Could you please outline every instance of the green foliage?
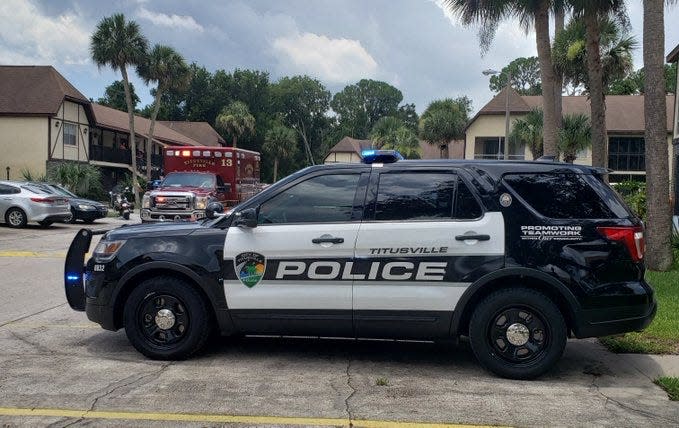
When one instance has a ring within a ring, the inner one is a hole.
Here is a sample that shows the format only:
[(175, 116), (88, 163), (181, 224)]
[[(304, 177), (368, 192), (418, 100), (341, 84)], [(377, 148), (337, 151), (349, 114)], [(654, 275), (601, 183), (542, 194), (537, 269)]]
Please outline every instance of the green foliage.
[(415, 132), (417, 132), (418, 127), (419, 117), (416, 111), (414, 102), (409, 104), (405, 104), (399, 107), (398, 111), (396, 116), (403, 122), (405, 126)]
[(654, 383), (662, 388), (667, 392), (668, 396), (671, 401), (679, 401), (679, 377), (670, 377), (664, 376), (658, 378), (654, 380)]
[(601, 339), (602, 343), (613, 352), (632, 353), (679, 354), (679, 286), (679, 269), (665, 272), (646, 271), (646, 279), (653, 287), (658, 304), (657, 314), (651, 324), (641, 332), (628, 333), (620, 336), (614, 336)]
[(148, 41), (142, 34), (139, 25), (134, 21), (126, 21), (124, 14), (115, 14), (110, 17), (106, 17), (101, 20), (97, 26), (91, 38), (90, 52), (92, 58), (98, 67), (109, 66), (114, 70), (120, 70), (130, 65), (134, 66), (142, 62), (146, 54), (148, 47)]
[(47, 172), (47, 180), (53, 182), (60, 184), (77, 195), (87, 198), (100, 200), (105, 199), (101, 181), (101, 170), (96, 166), (84, 163), (74, 162), (61, 162), (49, 168)]
[(35, 175), (29, 170), (25, 168), (22, 168), (20, 172), (21, 172), (22, 177), (25, 181), (38, 182), (42, 182), (46, 181), (46, 175)]
[(505, 88), (507, 84), (507, 78), (511, 73), (511, 85), (520, 95), (541, 95), (542, 91), (539, 63), (537, 57), (520, 57), (515, 59), (501, 70), (501, 74), (490, 76), (489, 83), (489, 87), (493, 92), (498, 92)]
[[(589, 87), (589, 79), (586, 55), (586, 27), (583, 18), (573, 18), (569, 23), (555, 38), (552, 53), (555, 68), (564, 75), (565, 80), (574, 87), (584, 87), (587, 91)], [(612, 83), (628, 75), (632, 70), (633, 64), (632, 55), (638, 44), (635, 38), (627, 34), (627, 28), (620, 24), (619, 20), (606, 17), (600, 20), (600, 50), (604, 89), (608, 88)]]
[(509, 136), (509, 144), (514, 147), (528, 147), (531, 152), (534, 159), (541, 157), (543, 153), (543, 113), (541, 109), (535, 108), (528, 113), (525, 117), (514, 121)]
[(355, 84), (346, 86), (343, 90), (335, 94), (330, 104), (333, 110), (337, 115), (339, 123), (351, 130), (349, 136), (360, 139), (365, 139), (376, 122), (383, 116), (396, 116), (399, 105), (403, 98), (401, 91), (387, 83), (368, 79), (363, 79)]
[(645, 219), (647, 210), (647, 206), (646, 183), (639, 181), (626, 181), (612, 185), (614, 188), (620, 195), (633, 212), (636, 215), (642, 219)]
[(375, 380), (375, 385), (378, 386), (388, 386), (389, 384), (388, 379), (383, 377), (380, 377)]
[[(117, 80), (105, 88), (104, 97), (98, 98), (97, 103), (119, 110), (127, 112), (127, 105), (125, 97), (124, 86), (123, 81)], [(135, 109), (140, 100), (135, 91), (133, 84), (130, 81), (129, 86), (133, 107)]]
[(237, 140), (244, 134), (253, 132), (255, 128), (255, 118), (250, 114), (248, 106), (244, 103), (240, 101), (234, 101), (222, 110), (215, 123), (217, 129), (222, 130), (232, 136), (233, 147), (237, 147)]
[(189, 69), (183, 57), (176, 51), (172, 48), (164, 45), (156, 44), (140, 64), (137, 65), (137, 72), (143, 80), (145, 84), (156, 83), (157, 85), (156, 91), (160, 90), (162, 95), (164, 91), (172, 89), (179, 91), (185, 90), (189, 83), (191, 76)]
[[(264, 144), (262, 148), (264, 154), (274, 159), (273, 181), (275, 182), (278, 177), (278, 169), (280, 161), (286, 161), (292, 158), (296, 153), (298, 149), (296, 132), (292, 129), (287, 127), (280, 122), (276, 122), (270, 127), (266, 133)], [(292, 172), (285, 164), (283, 169), (287, 172)]]
[(559, 137), (558, 144), (559, 150), (563, 153), (565, 162), (572, 163), (576, 158), (576, 154), (580, 151), (585, 149), (591, 146), (591, 126), (589, 117), (584, 114), (566, 114), (562, 120), (562, 129), (559, 130)]
[[(607, 94), (614, 95), (638, 95), (644, 93), (644, 81), (645, 75), (643, 67), (635, 71), (632, 71), (622, 78), (616, 79), (611, 82), (608, 88)], [(665, 93), (676, 93), (677, 71), (677, 62), (664, 65), (665, 79)]]
[(419, 134), (421, 138), (431, 144), (446, 145), (452, 140), (464, 138), (464, 132), (471, 110), (471, 100), (465, 96), (454, 99), (449, 98), (447, 99), (432, 101), (420, 118), (419, 127)]
[(370, 138), (373, 142), (376, 148), (396, 150), (407, 159), (419, 159), (421, 156), (419, 142), (416, 134), (399, 118), (392, 116), (387, 116), (379, 119), (371, 131)]

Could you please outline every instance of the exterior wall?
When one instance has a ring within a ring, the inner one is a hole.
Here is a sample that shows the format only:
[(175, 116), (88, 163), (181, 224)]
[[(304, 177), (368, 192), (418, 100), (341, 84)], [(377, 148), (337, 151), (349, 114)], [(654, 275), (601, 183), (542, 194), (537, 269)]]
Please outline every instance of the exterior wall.
[(2, 150), (2, 156), (0, 156), (0, 179), (7, 179), (7, 167), (10, 167), (10, 180), (22, 180), (21, 170), (24, 169), (37, 176), (44, 175), (46, 171), (48, 131), (49, 118), (45, 117), (0, 117), (0, 146)]
[[(466, 144), (464, 156), (465, 159), (475, 159), (475, 145), (477, 137), (504, 137), (505, 133), (505, 114), (501, 115), (481, 115), (476, 118), (467, 129), (465, 140)], [(520, 115), (512, 114), (510, 117), (510, 131), (513, 126), (514, 121), (524, 117), (525, 115)], [(532, 160), (532, 156), (529, 149), (525, 148), (525, 160)]]
[(357, 153), (349, 152), (332, 152), (325, 158), (324, 163), (361, 163), (361, 157)]
[[(49, 143), (50, 159), (57, 160), (65, 160), (88, 161), (89, 157), (89, 142), (88, 134), (90, 126), (83, 105), (68, 101), (64, 101), (56, 115), (50, 119), (51, 138)], [(64, 130), (67, 124), (76, 126), (76, 132), (75, 145), (64, 144)]]
[[(679, 94), (675, 94), (675, 105), (674, 114), (673, 125), (674, 123), (673, 131), (673, 135), (674, 139), (675, 139), (679, 138)], [(677, 73), (677, 86), (679, 89), (679, 73)]]

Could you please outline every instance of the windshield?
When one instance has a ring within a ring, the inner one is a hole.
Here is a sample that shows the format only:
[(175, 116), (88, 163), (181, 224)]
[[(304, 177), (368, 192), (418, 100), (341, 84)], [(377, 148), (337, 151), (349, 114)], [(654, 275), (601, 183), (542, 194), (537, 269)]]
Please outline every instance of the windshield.
[(172, 173), (165, 178), (161, 185), (163, 187), (187, 187), (210, 188), (215, 187), (215, 177), (208, 174), (184, 173)]

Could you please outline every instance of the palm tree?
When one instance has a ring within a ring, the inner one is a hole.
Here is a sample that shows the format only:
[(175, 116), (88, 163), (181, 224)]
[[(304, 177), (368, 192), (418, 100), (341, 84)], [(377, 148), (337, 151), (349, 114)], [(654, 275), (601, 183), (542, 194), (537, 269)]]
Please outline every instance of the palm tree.
[(509, 138), (510, 144), (520, 147), (528, 147), (531, 152), (533, 159), (537, 159), (543, 155), (543, 113), (541, 109), (535, 108), (530, 111), (525, 117), (515, 120)]
[(664, 49), (665, 45), (664, 24), (664, 0), (646, 0), (642, 3), (644, 8), (643, 27), (643, 53), (645, 80), (644, 85), (645, 129), (645, 151), (647, 194), (648, 205), (646, 227), (646, 264), (649, 269), (664, 271), (672, 266), (672, 253), (670, 241), (670, 235), (672, 215), (669, 199), (669, 173), (667, 139), (666, 104), (664, 69)]
[(292, 129), (285, 126), (280, 123), (276, 123), (266, 132), (265, 139), (262, 149), (266, 154), (272, 157), (274, 161), (273, 172), (273, 182), (277, 181), (277, 176), (279, 160), (288, 159), (292, 158), (296, 153), (298, 149), (297, 144), (296, 132)]
[(392, 149), (398, 151), (405, 159), (418, 159), (421, 157), (419, 140), (414, 132), (406, 126), (402, 126), (397, 129), (393, 135), (393, 140), (384, 144), (381, 148), (386, 149)]
[(234, 101), (223, 109), (216, 119), (216, 127), (231, 135), (232, 137), (232, 146), (236, 149), (238, 138), (245, 134), (253, 132), (255, 127), (255, 119), (250, 113), (247, 105), (240, 101)]
[(131, 158), (132, 164), (132, 174), (135, 202), (136, 206), (140, 206), (139, 193), (139, 186), (137, 181), (136, 142), (134, 127), (134, 113), (127, 70), (127, 66), (135, 66), (141, 63), (145, 56), (148, 48), (148, 42), (141, 32), (139, 25), (134, 21), (126, 21), (124, 14), (115, 14), (110, 17), (103, 18), (97, 26), (91, 38), (90, 51), (93, 60), (99, 68), (109, 66), (114, 70), (120, 70), (123, 80), (128, 113), (129, 127), (129, 142), (132, 154)]
[(604, 80), (604, 73), (602, 65), (600, 44), (601, 40), (601, 22), (604, 17), (615, 17), (621, 25), (628, 26), (629, 20), (626, 15), (625, 0), (568, 0), (575, 18), (582, 18), (585, 26), (585, 44), (588, 75), (592, 130), (592, 165), (604, 167), (607, 165), (607, 139), (605, 117)]
[(154, 104), (150, 119), (151, 120), (146, 148), (147, 179), (151, 180), (151, 162), (152, 144), (154, 133), (156, 119), (159, 111), (162, 95), (170, 90), (181, 91), (187, 87), (190, 81), (191, 76), (190, 71), (182, 56), (171, 47), (162, 45), (156, 44), (146, 57), (144, 61), (137, 65), (137, 71), (147, 85), (151, 82), (157, 82)]
[(396, 117), (392, 116), (386, 116), (380, 118), (375, 124), (370, 132), (369, 136), (375, 148), (380, 148), (388, 143), (393, 143), (396, 133), (401, 127), (405, 126), (403, 121)]
[(471, 101), (466, 97), (462, 97), (455, 99), (447, 99), (432, 101), (421, 116), (419, 122), (419, 134), (421, 138), (429, 143), (438, 145), (441, 150), (441, 157), (444, 158), (443, 153), (444, 149), (446, 153), (445, 158), (448, 158), (448, 144), (453, 140), (464, 138), (464, 130), (469, 118), (469, 113), (471, 109)]
[(544, 155), (557, 155), (557, 125), (555, 91), (556, 76), (552, 65), (549, 26), (549, 14), (555, 0), (501, 0), (491, 1), (469, 0), (444, 0), (444, 4), (455, 14), (459, 16), (464, 25), (480, 24), (479, 36), (482, 51), (486, 50), (492, 41), (498, 26), (500, 22), (506, 19), (518, 18), (521, 25), (527, 32), (533, 26), (536, 34), (536, 44), (540, 68), (543, 92), (544, 124), (543, 128), (544, 140)]
[(563, 116), (563, 127), (560, 131), (559, 136), (559, 148), (563, 155), (565, 162), (572, 163), (577, 157), (578, 152), (591, 146), (591, 127), (589, 118), (583, 114), (571, 114)]

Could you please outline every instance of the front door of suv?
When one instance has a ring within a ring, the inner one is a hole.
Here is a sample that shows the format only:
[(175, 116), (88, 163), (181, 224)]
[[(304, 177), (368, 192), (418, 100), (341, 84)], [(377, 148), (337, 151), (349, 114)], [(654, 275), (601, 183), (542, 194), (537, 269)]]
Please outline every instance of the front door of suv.
[(396, 337), (431, 338), (448, 336), (452, 312), (458, 300), (469, 285), (484, 274), (502, 267), (504, 260), (504, 225), (502, 214), (498, 212), (484, 212), (478, 199), (464, 180), (450, 169), (406, 170), (386, 168), (374, 168), (371, 177), (365, 217), (360, 227), (356, 247), (356, 267), (367, 274), (355, 279), (353, 295), (354, 323), (357, 337)]
[(252, 334), (277, 334), (349, 336), (353, 335), (352, 316), (352, 279), (345, 274), (347, 268), (351, 268), (368, 178), (368, 174), (349, 168), (328, 170), (302, 177), (274, 194), (258, 206), (258, 224), (254, 228), (231, 226), (227, 233), (224, 250), (225, 265), (224, 285), (227, 304), (235, 324), (241, 331)]

